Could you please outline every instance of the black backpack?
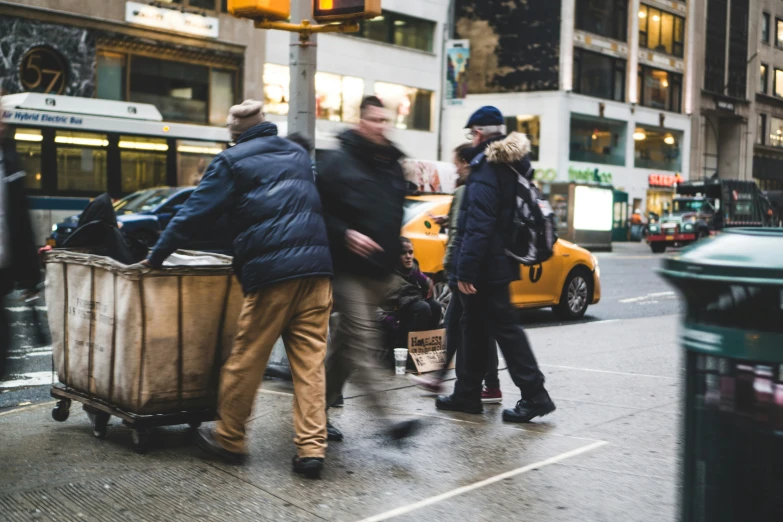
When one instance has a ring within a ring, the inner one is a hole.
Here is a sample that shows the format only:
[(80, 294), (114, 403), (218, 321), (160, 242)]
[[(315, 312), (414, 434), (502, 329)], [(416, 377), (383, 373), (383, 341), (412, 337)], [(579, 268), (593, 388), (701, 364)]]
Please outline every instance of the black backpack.
[[(534, 184), (510, 165), (506, 164), (517, 176), (517, 186), (516, 205), (511, 226), (509, 239), (506, 250), (506, 254), (525, 266), (534, 266), (545, 262), (553, 256), (554, 246), (558, 238), (556, 231), (555, 215), (551, 206)], [(532, 166), (528, 175), (533, 171)]]

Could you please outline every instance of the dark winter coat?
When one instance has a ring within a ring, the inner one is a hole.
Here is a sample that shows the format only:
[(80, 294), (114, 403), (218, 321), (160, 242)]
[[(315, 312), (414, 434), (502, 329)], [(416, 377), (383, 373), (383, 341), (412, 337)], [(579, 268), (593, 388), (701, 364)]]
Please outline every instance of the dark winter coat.
[[(1, 270), (0, 277), (0, 296), (12, 291), (17, 283), (21, 288), (29, 290), (34, 288), (41, 282), (41, 265), (38, 259), (25, 192), (25, 174), (15, 148), (15, 140), (6, 138), (1, 144), (4, 175), (0, 181), (5, 184), (6, 201), (5, 202), (6, 216), (8, 220), (9, 244), (11, 255), (10, 265)], [(12, 135), (10, 128), (8, 134)]]
[(242, 134), (233, 147), (223, 152), (213, 160), (198, 187), (166, 229), (148, 259), (153, 266), (159, 266), (166, 258), (200, 230), (227, 214), (233, 240), (234, 264), (245, 293), (251, 293), (271, 284), (299, 278), (332, 275), (332, 266), (326, 229), (309, 157), (300, 146), (277, 136), (277, 126), (265, 121)]
[[(349, 130), (339, 136), (341, 150), (329, 153), (318, 169), (318, 185), (323, 203), (335, 267), (335, 271), (356, 275), (383, 278), (391, 274), (399, 258), (399, 238), (402, 225), (406, 186), (400, 160), (403, 154), (391, 144), (381, 146), (366, 140), (355, 131)], [(346, 230), (354, 230), (369, 237), (384, 249), (366, 259), (348, 251), (345, 242)]]
[(457, 280), (476, 285), (503, 285), (520, 279), (520, 265), (505, 253), (516, 204), (517, 175), (508, 165), (524, 174), (531, 172), (529, 161), (526, 157), (530, 150), (530, 141), (523, 135), (514, 133), (507, 137), (492, 138), (474, 149), (471, 169), (462, 206), (459, 215), (458, 235), (456, 239), (454, 264), (457, 268)]

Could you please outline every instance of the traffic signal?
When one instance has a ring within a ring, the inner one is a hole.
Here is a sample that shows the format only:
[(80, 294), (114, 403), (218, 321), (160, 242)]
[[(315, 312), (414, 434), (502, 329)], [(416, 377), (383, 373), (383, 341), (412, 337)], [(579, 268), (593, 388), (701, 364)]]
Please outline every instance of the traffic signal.
[(286, 20), (290, 18), (290, 0), (228, 0), (228, 9), (229, 13), (236, 17), (256, 19), (263, 18), (270, 20)]
[(371, 19), (381, 15), (381, 0), (313, 0), (313, 18), (319, 22), (349, 21), (363, 19)]

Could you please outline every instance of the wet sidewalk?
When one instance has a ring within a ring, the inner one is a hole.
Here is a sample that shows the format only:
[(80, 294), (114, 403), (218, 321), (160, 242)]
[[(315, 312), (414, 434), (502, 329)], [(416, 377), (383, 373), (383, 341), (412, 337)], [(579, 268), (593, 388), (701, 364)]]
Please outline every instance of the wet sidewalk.
[[(291, 473), (291, 391), (289, 383), (268, 382), (260, 394), (250, 426), (252, 459), (242, 468), (202, 458), (186, 427), (155, 430), (148, 455), (134, 454), (130, 432), (113, 418), (106, 441), (93, 438), (87, 416), (75, 403), (67, 423), (53, 422), (49, 403), (0, 413), (0, 521), (189, 521), (328, 520), (351, 521), (389, 520), (466, 521), (533, 520), (540, 521), (672, 521), (675, 517), (680, 357), (676, 342), (677, 317), (660, 317), (541, 328), (528, 332), (559, 410), (537, 423), (521, 426), (501, 423), (501, 406), (487, 406), (483, 415), (445, 414), (434, 409), (434, 398), (409, 385), (408, 379), (390, 376), (384, 383), (386, 403), (395, 417), (418, 416), (426, 425), (416, 438), (398, 445), (380, 435), (381, 426), (349, 387), (344, 408), (331, 411), (331, 421), (345, 432), (346, 441), (330, 445), (323, 481), (307, 481)], [(505, 407), (511, 407), (518, 398), (506, 372), (502, 372)]]

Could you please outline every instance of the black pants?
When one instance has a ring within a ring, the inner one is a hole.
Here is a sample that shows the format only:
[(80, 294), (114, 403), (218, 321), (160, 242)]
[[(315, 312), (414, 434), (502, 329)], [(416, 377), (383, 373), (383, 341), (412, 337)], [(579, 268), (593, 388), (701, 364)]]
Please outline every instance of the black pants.
[[(461, 322), (463, 314), (463, 308), (459, 290), (456, 285), (450, 285), (452, 296), (446, 312), (446, 342), (447, 346), (446, 363), (442, 370), (439, 372), (438, 377), (442, 379), (445, 375), (450, 364), (457, 353), (463, 339)], [(490, 337), (486, 340), (487, 348), (486, 373), (484, 377), (484, 383), (487, 388), (500, 388), (498, 369), (499, 364), (496, 344), (494, 339)]]
[(11, 337), (10, 326), (11, 324), (7, 313), (5, 309), (5, 303), (6, 299), (2, 292), (0, 292), (0, 380), (5, 375), (7, 368), (8, 360), (7, 360), (10, 350)]
[(439, 325), (442, 314), (442, 305), (431, 298), (426, 300), (421, 300), (404, 307), (399, 313), (399, 322), (400, 320), (399, 333), (400, 340), (405, 342), (399, 346), (407, 346), (408, 336), (409, 332), (427, 331), (437, 329)]
[(473, 295), (458, 294), (464, 308), (462, 319), (463, 342), (459, 350), (457, 361), (457, 380), (454, 393), (458, 397), (473, 401), (480, 400), (483, 379), (485, 375), (489, 348), (486, 339), (492, 338), (496, 340), (507, 363), (510, 375), (516, 386), (520, 388), (523, 398), (532, 398), (542, 390), (544, 385), (544, 377), (539, 368), (523, 328), (516, 321), (515, 314), (510, 302), (508, 285), (485, 285), (477, 288), (478, 292)]

